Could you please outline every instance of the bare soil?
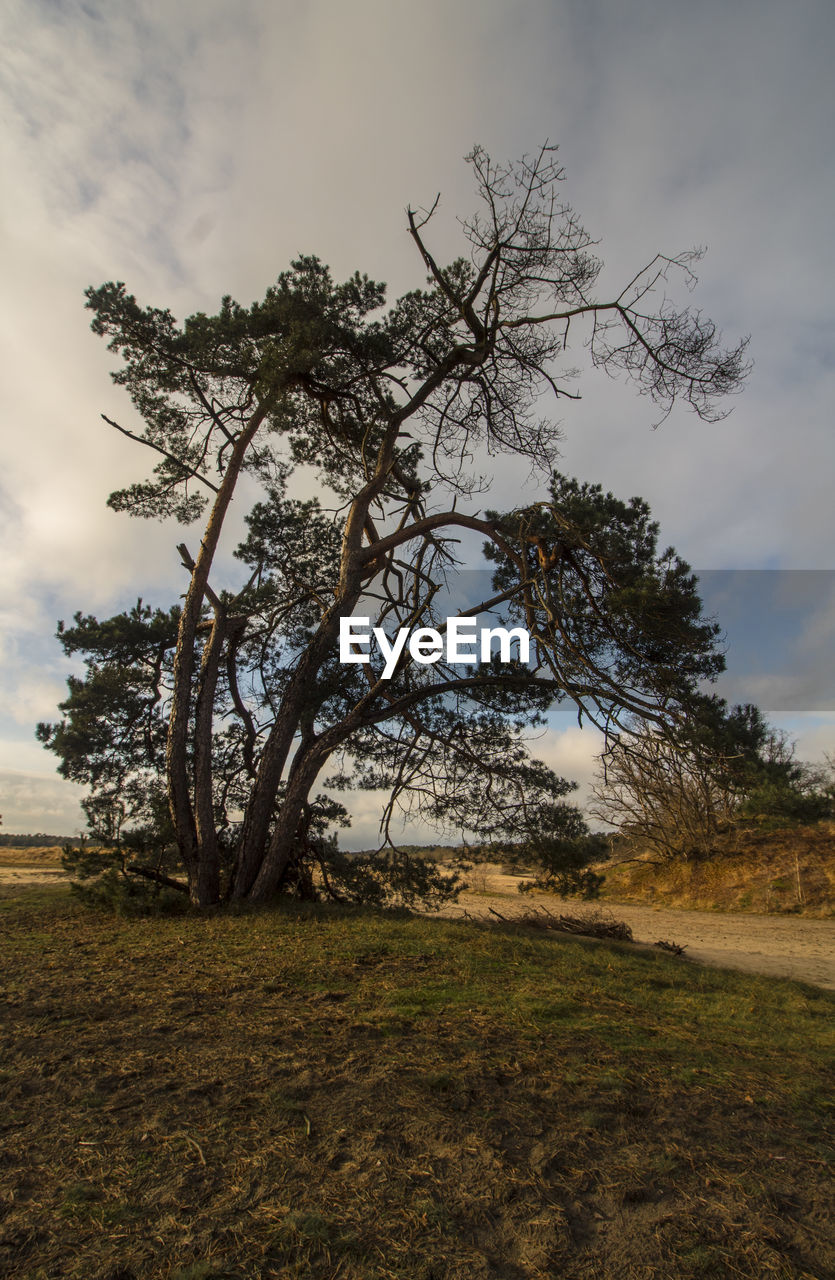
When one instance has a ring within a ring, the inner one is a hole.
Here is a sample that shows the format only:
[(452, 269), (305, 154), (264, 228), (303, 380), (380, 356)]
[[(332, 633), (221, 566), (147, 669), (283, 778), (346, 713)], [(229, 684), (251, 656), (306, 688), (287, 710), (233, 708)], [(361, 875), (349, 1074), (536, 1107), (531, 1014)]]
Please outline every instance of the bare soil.
[[(606, 899), (605, 907), (631, 927), (635, 941), (652, 945), (665, 940), (686, 948), (686, 958), (703, 964), (807, 982), (835, 991), (835, 921), (796, 915), (764, 915), (749, 913), (711, 912), (649, 906)], [(490, 907), (507, 917), (520, 916), (541, 904), (556, 912), (588, 910), (589, 904), (578, 899), (561, 899), (542, 894), (519, 894), (516, 887), (523, 877), (502, 874), (498, 867), (491, 865), (474, 874), (480, 890), (463, 892), (458, 904), (445, 908), (443, 915), (493, 919)]]
[[(631, 927), (636, 942), (652, 945), (660, 941), (671, 941), (686, 948), (685, 957), (698, 963), (808, 982), (835, 991), (835, 920), (792, 915), (697, 911), (637, 904), (606, 899), (605, 907)], [(472, 887), (462, 894), (458, 904), (450, 905), (441, 913), (445, 916), (495, 919), (490, 912), (491, 907), (505, 916), (522, 915), (540, 902), (555, 911), (583, 912), (589, 903), (539, 894), (519, 895), (517, 887), (523, 877), (503, 874), (496, 864), (487, 864), (469, 875)], [(60, 883), (68, 879), (60, 864), (60, 849), (0, 850), (0, 885)]]

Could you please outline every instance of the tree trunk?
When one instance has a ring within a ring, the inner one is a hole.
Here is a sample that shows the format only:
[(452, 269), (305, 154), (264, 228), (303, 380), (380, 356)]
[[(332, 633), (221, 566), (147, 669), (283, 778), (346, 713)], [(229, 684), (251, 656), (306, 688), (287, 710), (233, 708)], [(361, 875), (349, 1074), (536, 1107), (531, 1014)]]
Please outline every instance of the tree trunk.
[[(240, 837), (238, 859), (232, 894), (235, 899), (250, 898), (268, 855), (269, 828), (283, 771), (319, 669), (337, 635), (340, 617), (354, 607), (361, 591), (361, 584), (356, 583), (325, 618), (311, 647), (302, 659), (284, 696), (278, 716), (269, 734), (263, 750), (256, 780), (246, 809)], [(300, 802), (304, 802), (321, 763), (311, 778)], [(285, 800), (280, 821), (283, 829)], [(294, 822), (298, 822), (299, 808)], [(283, 866), (277, 873), (279, 879)]]
[(265, 902), (274, 896), (292, 856), (297, 837), (299, 825), (311, 788), (330, 753), (314, 749), (298, 764), (294, 762), (279, 820), (269, 845), (263, 857), (255, 880), (246, 896), (251, 902)]
[(173, 689), (166, 750), (166, 764), (170, 810), (180, 852), (192, 882), (199, 861), (200, 839), (191, 797), (188, 770), (188, 737), (195, 642), (210, 571), (226, 515), (248, 447), (276, 400), (279, 393), (275, 393), (260, 405), (236, 440), (208, 522), (193, 569), (181, 616), (173, 672)]
[(218, 607), (210, 634), (205, 644), (201, 661), (200, 679), (195, 711), (194, 745), (194, 801), (198, 849), (196, 875), (190, 878), (192, 900), (202, 906), (215, 905), (220, 899), (220, 859), (214, 815), (212, 752), (213, 713), (220, 659), (226, 636), (225, 616)]

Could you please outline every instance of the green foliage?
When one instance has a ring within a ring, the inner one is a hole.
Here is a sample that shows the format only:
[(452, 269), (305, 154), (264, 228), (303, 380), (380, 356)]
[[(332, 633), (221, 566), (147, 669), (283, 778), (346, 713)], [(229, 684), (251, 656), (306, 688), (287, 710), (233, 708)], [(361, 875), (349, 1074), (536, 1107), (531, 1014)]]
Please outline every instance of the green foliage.
[[(141, 307), (120, 281), (85, 291), (94, 332), (109, 339), (108, 349), (121, 355), (123, 367), (112, 375), (115, 384), (125, 387), (145, 426), (144, 441), (164, 456), (151, 479), (110, 495), (110, 506), (143, 517), (172, 516), (187, 524), (205, 509), (206, 498), (188, 486), (214, 487), (206, 449), (198, 431), (207, 418), (228, 436), (262, 398), (270, 401), (269, 429), (288, 437), (295, 459), (319, 466), (333, 483), (345, 484), (344, 461), (333, 454), (323, 433), (309, 429), (318, 408), (308, 394), (321, 386), (336, 396), (352, 383), (357, 362), (393, 360), (392, 340), (380, 324), (369, 324), (365, 318), (383, 304), (386, 287), (357, 274), (341, 285), (334, 284), (328, 269), (315, 256), (301, 256), (267, 289), (264, 299), (246, 308), (226, 296), (216, 316), (197, 313), (178, 326), (170, 310)], [(251, 470), (271, 472), (269, 456), (249, 458)]]
[[(553, 471), (561, 431), (541, 414), (541, 393), (572, 394), (564, 362), (569, 326), (586, 316), (591, 360), (608, 371), (625, 373), (665, 414), (680, 399), (706, 420), (722, 415), (716, 399), (737, 388), (745, 374), (745, 342), (723, 350), (713, 323), (662, 298), (664, 282), (676, 274), (692, 285), (692, 253), (652, 260), (611, 302), (599, 302), (593, 291), (601, 269), (588, 234), (558, 192), (563, 172), (548, 144), (515, 164), (494, 164), (479, 146), (469, 156), (479, 209), (461, 224), (465, 252), (446, 265), (436, 262), (426, 238), (430, 216), (406, 215), (425, 281), (384, 311), (385, 287), (357, 273), (339, 284), (315, 256), (301, 256), (248, 308), (225, 296), (216, 314), (195, 313), (179, 323), (168, 309), (140, 305), (121, 281), (86, 290), (93, 329), (121, 361), (112, 378), (128, 395), (139, 429), (105, 420), (155, 454), (153, 474), (110, 495), (110, 506), (136, 516), (191, 521), (206, 512), (196, 556), (179, 547), (190, 580), (181, 606), (154, 611), (143, 605), (104, 621), (80, 614), (58, 634), (67, 654), (84, 658), (85, 674), (72, 676), (60, 723), (40, 725), (37, 736), (59, 757), (62, 774), (90, 787), (86, 808), (91, 833), (121, 861), (101, 891), (115, 894), (122, 879), (137, 876), (168, 889), (185, 882), (194, 903), (330, 894), (363, 902), (437, 902), (455, 892), (455, 881), (392, 849), (356, 860), (339, 854), (334, 837), (346, 811), (331, 795), (311, 796), (330, 760), (338, 760), (332, 786), (388, 789), (381, 825), (385, 841), (397, 810), (486, 842), (524, 844), (554, 884), (595, 887), (585, 863), (589, 833), (566, 797), (574, 786), (528, 755), (525, 736), (554, 704), (572, 700), (583, 717), (609, 729), (631, 712), (673, 720), (722, 665), (716, 625), (702, 619), (693, 575), (671, 549), (660, 551), (647, 505), (636, 497), (626, 502)], [(407, 654), (392, 673), (339, 662), (337, 639), (342, 618), (373, 611), (382, 630), (445, 625), (439, 603), (457, 565), (462, 527), (485, 539), (498, 599), (484, 605), (492, 623), (523, 624), (534, 638), (531, 663), (421, 664)], [(547, 498), (508, 512), (481, 513), (459, 506), (482, 487), (478, 454), (526, 459), (547, 487)], [(257, 491), (236, 556), (249, 573), (234, 593), (219, 586), (217, 550), (240, 478)], [(316, 478), (317, 497), (302, 499), (291, 489), (301, 467)]]
[(353, 854), (341, 853), (334, 843), (321, 863), (327, 891), (334, 898), (380, 908), (397, 906), (439, 908), (449, 901), (455, 901), (464, 884), (459, 872), (446, 872), (430, 860), (395, 848), (385, 848), (376, 852)]
[[(86, 905), (111, 912), (122, 917), (151, 917), (179, 915), (189, 910), (188, 899), (186, 895), (125, 873), (120, 867), (105, 870), (92, 881), (81, 879), (73, 881), (70, 887), (73, 894)], [(79, 874), (71, 864), (65, 868), (75, 875)]]
[[(92, 847), (83, 841), (79, 846), (64, 845), (61, 862), (63, 867), (72, 877), (71, 890), (79, 899), (88, 905), (106, 909), (122, 916), (139, 916), (181, 914), (189, 906), (186, 893), (132, 871), (133, 856), (125, 845), (117, 849)], [(176, 853), (168, 860), (175, 865), (170, 870), (177, 869)], [(158, 864), (156, 870), (162, 874), (162, 866)]]
[(528, 893), (536, 888), (564, 896), (576, 896), (591, 899), (598, 897), (603, 878), (588, 865), (605, 859), (609, 853), (609, 842), (606, 836), (590, 832), (580, 812), (566, 805), (563, 811), (556, 807), (544, 810), (541, 821), (526, 839), (501, 847), (506, 871), (527, 873), (533, 867), (534, 875), (518, 884), (519, 892)]
[(528, 892), (535, 888), (557, 893), (562, 897), (577, 896), (590, 900), (598, 897), (605, 877), (591, 869), (589, 863), (600, 862), (609, 856), (609, 842), (607, 836), (587, 831), (570, 839), (542, 839), (529, 842), (530, 860), (539, 868), (535, 877), (519, 885), (519, 892)]
[(833, 799), (830, 789), (825, 786), (820, 789), (798, 777), (795, 781), (770, 779), (754, 786), (741, 804), (738, 812), (741, 819), (753, 818), (762, 821), (764, 825), (776, 826), (812, 823), (831, 816), (833, 812)]
[[(631, 701), (628, 690), (636, 701), (693, 700), (700, 681), (714, 679), (725, 667), (718, 646), (720, 627), (702, 618), (696, 578), (672, 548), (658, 549), (658, 524), (650, 519), (650, 508), (640, 497), (622, 501), (599, 487), (553, 472), (550, 483), (550, 500), (507, 515), (492, 514), (510, 546), (526, 561), (530, 574), (537, 575), (538, 589), (531, 597), (521, 596), (508, 605), (508, 617), (531, 628), (544, 665), (558, 684), (594, 722), (611, 724)], [(484, 555), (498, 564), (494, 586), (508, 590), (513, 580), (512, 561), (496, 545), (487, 545)]]
[(124, 825), (149, 829), (164, 819), (165, 799), (160, 790), (160, 776), (165, 754), (166, 728), (161, 704), (170, 681), (172, 656), (176, 641), (179, 609), (176, 605), (167, 612), (154, 610), (140, 601), (130, 610), (103, 621), (76, 613), (74, 627), (58, 626), (58, 638), (67, 656), (85, 655), (85, 677), (69, 676), (69, 695), (59, 707), (65, 718), (55, 724), (38, 724), (37, 739), (60, 757), (59, 771), (65, 778), (90, 786), (90, 795), (82, 802), (93, 839), (118, 846)]

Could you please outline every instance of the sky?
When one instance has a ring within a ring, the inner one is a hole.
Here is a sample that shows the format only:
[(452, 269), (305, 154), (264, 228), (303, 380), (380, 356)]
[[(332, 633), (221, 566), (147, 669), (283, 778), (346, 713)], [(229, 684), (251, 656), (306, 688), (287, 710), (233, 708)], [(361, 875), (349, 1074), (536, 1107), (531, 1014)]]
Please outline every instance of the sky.
[[(4, 830), (73, 834), (83, 826), (77, 788), (57, 777), (54, 758), (34, 740), (36, 722), (55, 719), (71, 667), (54, 638), (56, 623), (80, 610), (106, 616), (142, 599), (168, 606), (185, 587), (176, 546), (182, 527), (134, 520), (105, 508), (107, 494), (149, 473), (144, 451), (103, 424), (102, 412), (137, 427), (124, 396), (108, 379), (114, 360), (90, 330), (82, 291), (106, 280), (123, 280), (138, 299), (183, 315), (217, 308), (224, 293), (248, 306), (299, 253), (316, 253), (340, 279), (358, 269), (389, 283), (390, 299), (424, 282), (403, 211), (442, 199), (432, 228), (437, 257), (449, 260), (465, 250), (457, 220), (474, 210), (474, 193), (464, 156), (477, 141), (497, 159), (513, 159), (549, 140), (559, 145), (567, 198), (595, 240), (606, 265), (598, 291), (614, 295), (655, 253), (707, 246), (693, 303), (719, 323), (729, 342), (750, 333), (753, 372), (726, 420), (710, 425), (679, 409), (657, 430), (652, 406), (627, 384), (584, 368), (581, 401), (562, 409), (563, 471), (649, 501), (663, 539), (706, 576), (706, 598), (728, 635), (731, 697), (752, 697), (797, 740), (802, 759), (835, 749), (833, 505), (835, 370), (835, 257), (831, 250), (835, 187), (835, 9), (829, 0), (557, 0), (252, 0), (108, 3), (89, 0), (3, 0), (0, 63), (2, 197), (0, 343), (0, 806)], [(569, 720), (557, 720), (536, 748), (558, 771), (586, 785), (593, 771), (594, 738)], [(486, 506), (530, 500), (522, 472), (503, 466)], [(350, 845), (373, 840), (377, 799), (359, 799)]]

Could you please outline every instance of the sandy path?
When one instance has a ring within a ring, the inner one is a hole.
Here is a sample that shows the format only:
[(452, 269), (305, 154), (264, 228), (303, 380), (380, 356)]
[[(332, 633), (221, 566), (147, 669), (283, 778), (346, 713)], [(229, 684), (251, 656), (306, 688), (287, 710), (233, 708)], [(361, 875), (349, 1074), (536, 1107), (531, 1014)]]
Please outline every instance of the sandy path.
[(445, 908), (443, 915), (495, 918), (488, 913), (491, 907), (509, 917), (542, 905), (553, 913), (582, 914), (598, 906), (629, 925), (636, 942), (653, 944), (663, 939), (685, 947), (687, 958), (704, 964), (800, 980), (835, 991), (835, 921), (809, 917), (707, 912), (650, 907), (607, 900), (600, 904), (541, 895), (520, 897), (510, 877), (489, 877), (486, 893), (463, 893), (458, 904)]
[(835, 990), (835, 921), (786, 916), (686, 911), (608, 903), (613, 912), (631, 926), (635, 940), (649, 942), (671, 940), (686, 947), (689, 959), (712, 965), (800, 980)]
[[(688, 911), (606, 901), (603, 908), (631, 927), (635, 941), (652, 944), (664, 939), (686, 947), (686, 956), (693, 961), (767, 975), (792, 978), (835, 991), (835, 921), (807, 917)], [(488, 911), (491, 906), (505, 916), (524, 913), (540, 903), (555, 913), (583, 914), (591, 905), (580, 900), (563, 900), (549, 896), (521, 897), (515, 890), (516, 878), (494, 874), (485, 879), (486, 893), (463, 892), (459, 903), (448, 906), (442, 914), (452, 917), (466, 915), (495, 921)], [(36, 867), (0, 866), (0, 885), (54, 883), (66, 877), (60, 866), (40, 865)]]

